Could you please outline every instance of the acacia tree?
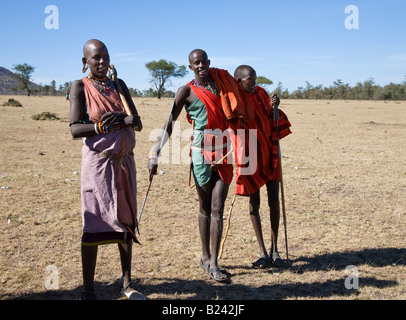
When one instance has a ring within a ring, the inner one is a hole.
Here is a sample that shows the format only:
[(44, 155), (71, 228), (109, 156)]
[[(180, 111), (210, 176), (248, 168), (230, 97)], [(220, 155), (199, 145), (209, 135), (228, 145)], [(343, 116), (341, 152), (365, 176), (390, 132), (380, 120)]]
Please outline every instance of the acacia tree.
[(187, 74), (186, 65), (179, 66), (173, 62), (162, 59), (158, 61), (151, 61), (145, 64), (146, 68), (150, 71), (151, 77), (150, 83), (154, 85), (157, 91), (157, 96), (159, 100), (163, 94), (165, 90), (165, 85), (170, 84), (170, 77), (179, 78), (183, 77)]
[(273, 84), (273, 81), (263, 76), (258, 76), (256, 80), (257, 85), (262, 87), (262, 88), (266, 89), (266, 87)]
[(15, 78), (21, 82), (17, 89), (22, 89), (27, 91), (27, 95), (29, 96), (31, 95), (31, 91), (29, 87), (31, 76), (35, 69), (33, 66), (31, 66), (26, 63), (23, 64), (13, 65), (14, 74)]

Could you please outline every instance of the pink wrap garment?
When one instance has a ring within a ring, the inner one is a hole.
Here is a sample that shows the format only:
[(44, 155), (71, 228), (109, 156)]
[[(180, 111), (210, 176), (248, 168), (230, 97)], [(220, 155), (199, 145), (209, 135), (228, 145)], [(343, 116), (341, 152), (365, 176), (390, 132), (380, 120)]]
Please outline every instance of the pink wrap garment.
[[(133, 153), (135, 145), (135, 133), (133, 128), (129, 127), (107, 133), (85, 138), (83, 142), (82, 153), (81, 182), (82, 210), (83, 232), (91, 234), (100, 233), (123, 233), (127, 231), (122, 224), (128, 224), (134, 227), (137, 225), (137, 197), (136, 168)], [(117, 91), (113, 88), (100, 93), (86, 77), (83, 81), (90, 120), (95, 123), (99, 122), (102, 115), (110, 111), (124, 111)], [(96, 240), (100, 243), (117, 242), (101, 238)]]

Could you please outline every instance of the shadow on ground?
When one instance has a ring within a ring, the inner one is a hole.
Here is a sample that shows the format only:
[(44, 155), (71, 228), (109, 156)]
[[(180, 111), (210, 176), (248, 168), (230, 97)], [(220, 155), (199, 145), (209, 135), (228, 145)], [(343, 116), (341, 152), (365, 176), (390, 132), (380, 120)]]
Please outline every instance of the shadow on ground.
[[(225, 285), (214, 283), (209, 280), (165, 279), (166, 278), (156, 279), (157, 284), (152, 284), (140, 282), (136, 284), (137, 289), (146, 295), (171, 296), (183, 296), (185, 300), (210, 300), (214, 299), (233, 300), (277, 300), (289, 298), (309, 299), (328, 298), (332, 296), (347, 296), (357, 294), (357, 290), (349, 290), (344, 287), (344, 273), (342, 278), (308, 283), (282, 283), (255, 287), (232, 283)], [(365, 264), (375, 267), (380, 267), (406, 264), (406, 249), (386, 248), (379, 249), (366, 249), (358, 251), (339, 252), (309, 257), (300, 257), (293, 260), (289, 271), (298, 273), (334, 270), (343, 270), (350, 265), (359, 266)], [(73, 290), (67, 291), (62, 290), (34, 293), (2, 298), (6, 300), (78, 300), (81, 292), (81, 286)], [(108, 300), (116, 300), (120, 298), (118, 281), (113, 284), (96, 282), (95, 286), (99, 299)], [(359, 274), (359, 287), (366, 286), (380, 288), (396, 286), (398, 282), (390, 280), (380, 280), (373, 277), (363, 277)], [(247, 268), (246, 266), (224, 266), (228, 269)], [(264, 272), (283, 272), (283, 270), (276, 270), (272, 268)]]

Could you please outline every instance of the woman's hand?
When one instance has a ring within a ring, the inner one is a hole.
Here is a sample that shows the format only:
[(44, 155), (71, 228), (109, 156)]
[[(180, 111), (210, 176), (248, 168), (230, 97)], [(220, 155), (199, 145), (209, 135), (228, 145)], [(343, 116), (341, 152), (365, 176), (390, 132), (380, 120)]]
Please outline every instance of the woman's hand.
[(127, 114), (123, 112), (114, 111), (112, 112), (108, 112), (102, 116), (100, 122), (101, 120), (102, 126), (108, 127), (114, 123), (118, 122), (120, 123), (122, 127), (125, 126), (129, 126), (133, 127), (136, 131), (141, 131), (143, 127), (140, 117), (137, 115), (127, 115)]
[(126, 118), (126, 113), (122, 112), (115, 111), (111, 112), (108, 112), (102, 116), (100, 120), (102, 126), (108, 127), (114, 123), (117, 122), (119, 122)]
[(128, 115), (124, 120), (125, 125), (133, 127), (135, 131), (141, 131), (143, 127), (143, 125), (141, 119), (138, 115)]

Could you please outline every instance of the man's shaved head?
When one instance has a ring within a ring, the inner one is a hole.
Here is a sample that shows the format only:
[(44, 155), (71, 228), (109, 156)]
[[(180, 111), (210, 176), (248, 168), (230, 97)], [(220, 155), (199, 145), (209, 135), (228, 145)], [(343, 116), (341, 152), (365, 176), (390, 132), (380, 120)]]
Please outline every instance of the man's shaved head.
[(200, 49), (194, 49), (189, 55), (189, 67), (195, 74), (195, 80), (199, 81), (200, 82), (206, 82), (210, 81), (210, 61), (207, 54), (204, 50)]
[(249, 92), (250, 93), (254, 93), (256, 89), (256, 81), (257, 77), (255, 69), (250, 66), (246, 65), (239, 65), (241, 66), (237, 67), (234, 73), (234, 78), (238, 81), (245, 91)]
[(208, 56), (206, 52), (204, 50), (200, 49), (194, 49), (189, 55), (188, 60), (189, 58), (189, 62), (191, 62), (193, 58), (194, 55), (197, 54), (203, 54), (204, 58), (208, 60)]
[(234, 73), (234, 78), (237, 79), (242, 79), (248, 72), (255, 71), (251, 66), (247, 65), (239, 65), (241, 66), (237, 67)]

